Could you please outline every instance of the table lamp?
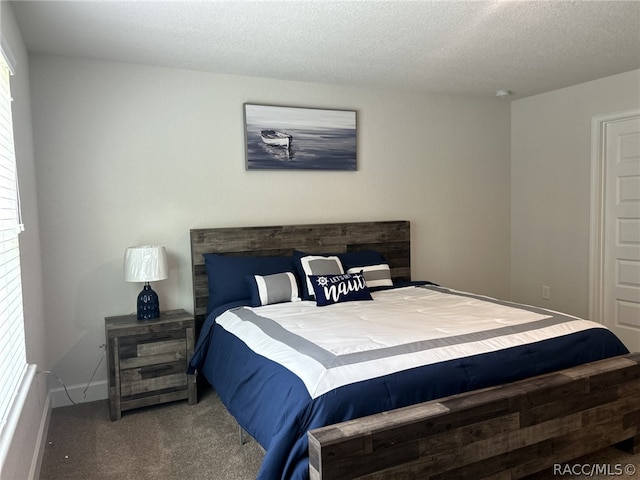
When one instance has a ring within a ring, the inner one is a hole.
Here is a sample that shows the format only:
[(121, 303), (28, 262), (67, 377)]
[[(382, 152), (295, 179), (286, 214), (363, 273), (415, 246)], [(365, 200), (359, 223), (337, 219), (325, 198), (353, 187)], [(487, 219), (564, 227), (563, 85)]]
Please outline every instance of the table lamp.
[(125, 252), (124, 265), (125, 281), (130, 282), (144, 282), (144, 286), (137, 299), (137, 316), (138, 320), (145, 320), (158, 318), (160, 314), (159, 302), (158, 295), (151, 288), (149, 282), (162, 280), (168, 277), (167, 261), (165, 248), (160, 246), (138, 246), (127, 248)]

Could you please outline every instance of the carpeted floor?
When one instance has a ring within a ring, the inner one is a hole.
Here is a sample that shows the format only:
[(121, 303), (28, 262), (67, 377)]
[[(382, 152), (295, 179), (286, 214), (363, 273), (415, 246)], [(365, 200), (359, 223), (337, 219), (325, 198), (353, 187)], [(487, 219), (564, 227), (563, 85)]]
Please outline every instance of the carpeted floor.
[[(200, 395), (198, 405), (188, 406), (186, 402), (177, 402), (125, 412), (120, 421), (110, 422), (107, 400), (54, 409), (52, 413), (40, 480), (147, 480), (253, 480), (258, 472), (263, 453), (257, 443), (250, 438), (240, 446), (238, 426), (223, 406), (214, 392), (209, 390)], [(527, 480), (589, 479), (594, 480), (621, 479), (640, 479), (640, 455), (629, 455), (612, 447), (561, 466), (556, 473), (551, 469), (528, 478)], [(612, 475), (572, 475), (570, 471), (587, 473), (591, 469), (608, 468)], [(623, 470), (619, 476), (617, 468), (637, 470), (632, 476)]]
[(250, 438), (244, 445), (240, 445), (238, 426), (219, 401), (217, 395), (209, 390), (199, 398), (198, 404), (190, 406), (184, 401), (123, 412), (121, 420), (111, 423), (107, 400), (57, 408), (52, 411), (46, 446), (40, 476), (40, 480), (143, 480), (147, 479), (160, 480), (250, 480), (255, 479), (263, 454), (258, 444)]

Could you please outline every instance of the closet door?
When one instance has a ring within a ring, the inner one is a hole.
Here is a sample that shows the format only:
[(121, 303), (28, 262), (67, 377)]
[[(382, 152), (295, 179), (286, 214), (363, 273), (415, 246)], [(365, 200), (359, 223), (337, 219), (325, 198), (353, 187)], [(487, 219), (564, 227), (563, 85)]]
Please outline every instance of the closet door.
[(616, 333), (631, 351), (640, 351), (640, 115), (621, 120), (609, 122), (605, 124), (603, 152), (604, 156), (603, 235), (603, 305), (604, 323)]

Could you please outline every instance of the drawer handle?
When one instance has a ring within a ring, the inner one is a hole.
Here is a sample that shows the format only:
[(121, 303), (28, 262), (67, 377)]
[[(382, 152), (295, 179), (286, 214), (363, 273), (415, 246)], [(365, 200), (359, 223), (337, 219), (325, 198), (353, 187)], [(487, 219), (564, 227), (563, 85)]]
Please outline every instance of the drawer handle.
[(137, 371), (141, 374), (160, 372), (172, 370), (172, 366), (170, 365), (157, 365), (159, 366), (154, 366), (140, 367)]
[(165, 336), (160, 336), (148, 339), (143, 339), (139, 341), (138, 340), (138, 344), (143, 344), (154, 343), (166, 340), (171, 340), (173, 337), (169, 335), (163, 335)]

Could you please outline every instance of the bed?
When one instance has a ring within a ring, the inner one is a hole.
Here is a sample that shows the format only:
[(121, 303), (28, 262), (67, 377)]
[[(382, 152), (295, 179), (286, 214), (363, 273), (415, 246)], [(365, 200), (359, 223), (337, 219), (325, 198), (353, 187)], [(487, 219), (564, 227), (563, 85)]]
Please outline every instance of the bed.
[(196, 229), (191, 231), (194, 307), (200, 335), (189, 367), (210, 383), (241, 427), (256, 439), (266, 452), (258, 479), (435, 478), (519, 478), (552, 465), (625, 440), (634, 450), (640, 416), (640, 358), (630, 353), (612, 333), (600, 325), (563, 314), (448, 289), (426, 281), (411, 281), (409, 221), (390, 221), (288, 226)]

